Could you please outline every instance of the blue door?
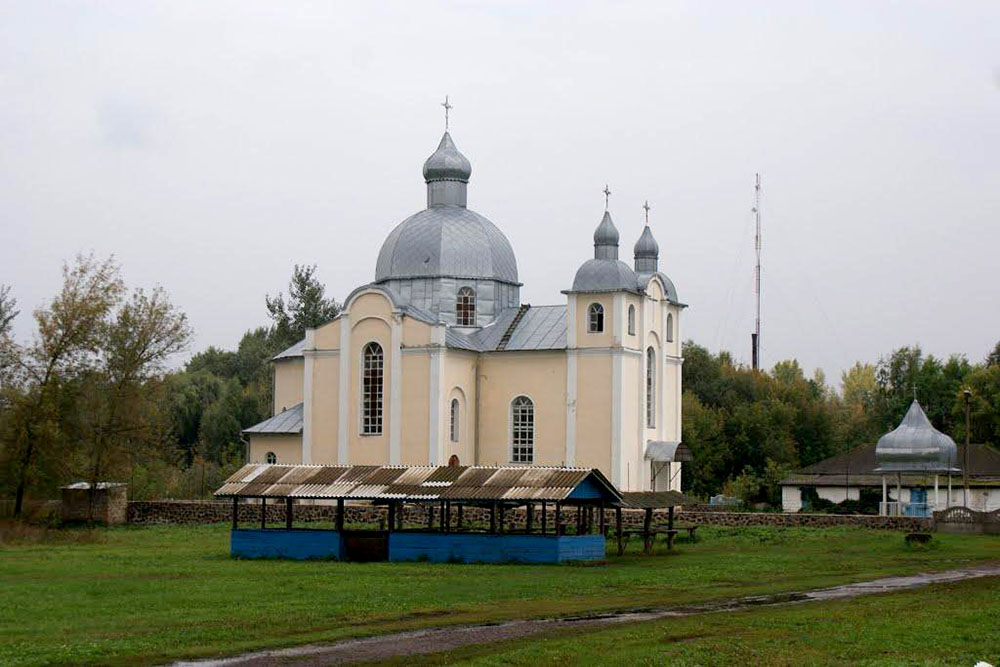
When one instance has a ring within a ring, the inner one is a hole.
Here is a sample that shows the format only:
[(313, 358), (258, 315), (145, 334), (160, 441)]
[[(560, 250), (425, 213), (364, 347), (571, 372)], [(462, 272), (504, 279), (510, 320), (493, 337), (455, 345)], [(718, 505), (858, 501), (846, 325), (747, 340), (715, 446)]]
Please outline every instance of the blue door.
[(910, 500), (905, 513), (908, 516), (921, 517), (930, 516), (930, 508), (927, 504), (927, 492), (926, 488), (921, 487), (910, 489)]

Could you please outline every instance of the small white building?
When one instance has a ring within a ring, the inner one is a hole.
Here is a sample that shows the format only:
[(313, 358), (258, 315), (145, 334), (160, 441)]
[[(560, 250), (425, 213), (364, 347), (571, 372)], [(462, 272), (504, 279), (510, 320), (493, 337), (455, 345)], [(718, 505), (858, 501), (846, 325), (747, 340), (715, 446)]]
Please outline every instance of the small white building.
[[(818, 498), (836, 503), (846, 500), (861, 500), (862, 493), (871, 498), (881, 499), (884, 478), (888, 511), (911, 516), (924, 516), (930, 512), (965, 505), (974, 510), (989, 512), (1000, 508), (1000, 452), (988, 445), (969, 445), (969, 497), (966, 503), (961, 470), (951, 475), (915, 472), (883, 474), (875, 455), (876, 444), (871, 442), (797, 471), (781, 481), (781, 505), (785, 512), (810, 511), (810, 499)], [(957, 445), (956, 450), (956, 467), (961, 468), (965, 459), (965, 445)], [(934, 494), (935, 477), (938, 484), (937, 503)], [(902, 503), (894, 507), (891, 503)]]

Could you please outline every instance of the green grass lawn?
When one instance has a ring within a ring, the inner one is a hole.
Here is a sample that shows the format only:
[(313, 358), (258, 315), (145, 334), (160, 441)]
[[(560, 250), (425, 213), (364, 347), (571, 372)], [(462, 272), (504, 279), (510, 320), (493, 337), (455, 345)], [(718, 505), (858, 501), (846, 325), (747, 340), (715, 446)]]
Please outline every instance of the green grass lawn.
[(0, 664), (123, 662), (229, 654), (248, 650), (432, 626), (675, 604), (773, 592), (807, 589), (895, 574), (960, 567), (969, 563), (1000, 559), (1000, 538), (936, 535), (933, 547), (919, 550), (905, 547), (900, 533), (850, 529), (701, 528), (701, 541), (647, 557), (631, 552), (600, 565), (484, 565), (267, 561), (238, 561), (228, 557), (228, 525), (188, 527), (127, 527), (98, 530), (90, 543), (83, 531), (60, 531), (53, 543), (4, 542), (0, 563)]
[(992, 664), (1000, 664), (1000, 579), (988, 579), (932, 586), (917, 590), (829, 602), (815, 602), (785, 607), (704, 614), (699, 616), (628, 625), (594, 632), (579, 632), (471, 647), (418, 660), (407, 658), (407, 664), (537, 665), (586, 665), (609, 664), (650, 665), (841, 665), (890, 664), (973, 665), (982, 659)]

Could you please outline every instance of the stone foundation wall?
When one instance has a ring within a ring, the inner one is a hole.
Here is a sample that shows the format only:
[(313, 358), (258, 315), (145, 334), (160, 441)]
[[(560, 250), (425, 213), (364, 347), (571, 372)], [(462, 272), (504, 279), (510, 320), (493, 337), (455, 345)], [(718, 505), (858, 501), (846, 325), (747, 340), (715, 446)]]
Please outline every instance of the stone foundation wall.
[[(731, 526), (785, 526), (824, 527), (848, 525), (877, 529), (922, 532), (933, 530), (934, 521), (928, 518), (786, 513), (708, 512), (687, 510), (675, 512), (675, 521), (681, 524)], [(128, 504), (128, 522), (141, 525), (158, 524), (202, 524), (232, 521), (232, 503), (225, 501), (133, 501)], [(387, 520), (387, 508), (348, 504), (345, 508), (345, 523), (350, 524), (374, 524), (384, 526)], [(336, 515), (336, 505), (295, 504), (293, 519), (297, 522), (334, 522)], [(429, 510), (433, 512), (433, 525), (440, 525), (440, 511), (438, 506), (424, 505), (407, 505), (404, 509), (404, 522), (411, 524), (427, 524)], [(239, 503), (239, 522), (247, 527), (260, 521), (260, 503)], [(463, 523), (489, 524), (489, 511), (484, 508), (465, 507), (463, 511)], [(505, 511), (504, 526), (509, 529), (524, 529), (526, 512), (522, 509)], [(285, 520), (285, 506), (281, 501), (266, 504), (268, 524), (283, 524)], [(623, 510), (623, 524), (630, 528), (642, 527), (644, 517), (642, 510)], [(575, 507), (562, 510), (563, 525), (576, 525), (577, 515)], [(656, 510), (653, 521), (660, 523), (667, 522), (667, 510)], [(535, 508), (533, 520), (536, 527), (541, 526), (541, 509)], [(548, 527), (553, 527), (554, 507), (548, 509)], [(606, 521), (611, 526), (614, 522), (614, 510), (607, 510)], [(458, 511), (452, 508), (451, 525), (458, 525)]]

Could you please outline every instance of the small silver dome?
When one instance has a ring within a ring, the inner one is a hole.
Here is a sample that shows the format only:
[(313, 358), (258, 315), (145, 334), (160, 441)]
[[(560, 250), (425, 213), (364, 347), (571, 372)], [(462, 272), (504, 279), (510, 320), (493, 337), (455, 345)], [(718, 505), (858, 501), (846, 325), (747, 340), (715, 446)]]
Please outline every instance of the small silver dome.
[(653, 236), (650, 227), (646, 225), (640, 237), (634, 247), (634, 254), (635, 258), (650, 258), (657, 259), (659, 254), (659, 247), (657, 242)]
[(914, 400), (899, 426), (878, 440), (875, 452), (876, 460), (879, 465), (875, 472), (952, 472), (958, 469), (953, 467), (957, 456), (957, 448), (953, 439), (934, 428), (917, 401)]
[(443, 136), (436, 151), (425, 161), (423, 168), (423, 174), (426, 182), (442, 180), (454, 180), (467, 183), (471, 176), (472, 169), (470, 161), (457, 149), (449, 133), (446, 131)]
[(624, 262), (619, 260), (599, 259), (589, 259), (577, 270), (570, 292), (612, 292), (625, 291), (633, 293), (638, 293), (638, 278), (635, 272)]
[(388, 236), (381, 249), (377, 261), (375, 281), (420, 277), (443, 277), (498, 280), (509, 283), (518, 283), (517, 265), (513, 249), (504, 234), (487, 218), (466, 208), (457, 206), (440, 206), (426, 209), (411, 216), (398, 225)]

